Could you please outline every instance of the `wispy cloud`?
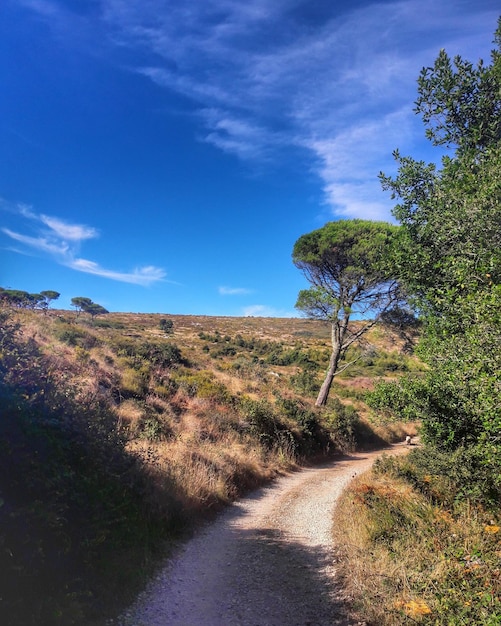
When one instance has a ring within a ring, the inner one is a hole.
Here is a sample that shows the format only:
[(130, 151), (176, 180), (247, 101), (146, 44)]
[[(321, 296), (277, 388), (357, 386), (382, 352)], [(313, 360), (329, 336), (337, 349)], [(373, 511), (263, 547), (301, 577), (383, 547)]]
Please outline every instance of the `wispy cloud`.
[(130, 272), (119, 272), (107, 269), (92, 261), (80, 258), (68, 261), (67, 265), (73, 269), (83, 272), (99, 276), (117, 281), (144, 286), (148, 286), (165, 278), (165, 271), (154, 266), (148, 266), (136, 268)]
[[(457, 1), (412, 0), (367, 4), (359, 9), (339, 9), (336, 2), (316, 16), (306, 2), (252, 0), (244, 4), (236, 0), (210, 1), (186, 7), (185, 3), (172, 3), (168, 18), (151, 28), (151, 15), (161, 7), (153, 0), (146, 9), (140, 2), (108, 2), (107, 18), (120, 32), (129, 45), (142, 44), (163, 60), (147, 74), (155, 82), (183, 94), (198, 103), (208, 132), (204, 140), (243, 159), (268, 157), (288, 146), (300, 146), (311, 155), (312, 169), (318, 175), (323, 187), (325, 201), (335, 215), (351, 217), (389, 218), (389, 202), (381, 193), (377, 177), (379, 170), (392, 165), (391, 152), (396, 147), (405, 147), (418, 140), (419, 126), (413, 121), (412, 102), (415, 96), (415, 80), (421, 67), (432, 62), (440, 47), (449, 47), (453, 53), (476, 47), (476, 38), (485, 37), (486, 27), (494, 28), (497, 15), (491, 1), (479, 2), (473, 12), (465, 4), (462, 11), (457, 11)], [(470, 33), (468, 39), (457, 33)]]
[(153, 266), (138, 267), (128, 272), (121, 272), (103, 267), (96, 262), (79, 257), (79, 250), (82, 242), (99, 236), (98, 230), (86, 225), (71, 223), (56, 217), (36, 213), (27, 205), (14, 205), (1, 200), (0, 207), (12, 213), (17, 213), (19, 218), (24, 218), (26, 227), (30, 227), (35, 230), (35, 235), (24, 234), (5, 227), (0, 230), (7, 236), (25, 247), (19, 250), (12, 248), (13, 251), (23, 254), (28, 250), (51, 257), (56, 262), (77, 271), (95, 275), (117, 281), (144, 286), (148, 286), (165, 278), (166, 273), (163, 269)]
[(12, 239), (23, 244), (29, 248), (58, 257), (64, 257), (70, 253), (69, 245), (62, 241), (57, 241), (52, 238), (43, 236), (35, 237), (21, 234), (6, 228), (2, 228), (2, 232)]
[(294, 312), (276, 309), (276, 308), (265, 305), (259, 304), (253, 304), (255, 305), (250, 305), (242, 309), (242, 315), (246, 317), (291, 317), (298, 317), (297, 312)]
[[(422, 130), (411, 112), (420, 67), (432, 63), (440, 47), (476, 60), (478, 49), (489, 55), (490, 41), (485, 35), (494, 31), (500, 7), (492, 0), (478, 0), (474, 3), (457, 0), (399, 0), (369, 3), (355, 9), (348, 3), (312, 3), (308, 0), (247, 0), (208, 0), (188, 3), (177, 0), (101, 0), (101, 13), (77, 18), (91, 21), (99, 46), (107, 45), (118, 54), (120, 50), (140, 50), (142, 61), (129, 69), (192, 101), (202, 127), (200, 134), (203, 140), (246, 161), (288, 157), (290, 147), (300, 148), (323, 188), (325, 202), (336, 216), (388, 218), (390, 208), (377, 183), (377, 171), (392, 165), (391, 152), (396, 146), (405, 149), (421, 141)], [(58, 28), (71, 13), (53, 0), (21, 0)]]
[(94, 228), (83, 225), (67, 223), (60, 219), (42, 214), (39, 219), (43, 223), (58, 237), (62, 239), (77, 242), (97, 237), (99, 235), (98, 231)]
[(247, 295), (253, 293), (253, 290), (246, 288), (221, 286), (217, 289), (220, 295)]

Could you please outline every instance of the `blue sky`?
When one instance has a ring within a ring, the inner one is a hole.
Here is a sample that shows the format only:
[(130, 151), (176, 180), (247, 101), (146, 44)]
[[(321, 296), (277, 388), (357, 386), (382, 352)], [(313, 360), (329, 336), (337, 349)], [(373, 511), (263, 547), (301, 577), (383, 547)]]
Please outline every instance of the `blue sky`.
[(298, 291), (308, 285), (291, 261), (292, 246), (299, 236), (337, 218), (391, 219), (391, 200), (378, 184), (378, 172), (394, 173), (393, 150), (431, 161), (440, 157), (426, 143), (422, 124), (412, 111), (420, 68), (432, 64), (440, 48), (475, 62), (481, 57), (488, 61), (499, 11), (499, 0), (345, 0), (1, 0), (0, 17), (0, 286), (32, 292), (55, 290), (62, 294), (56, 306), (69, 309), (72, 296), (86, 296), (112, 311), (219, 315), (292, 316)]

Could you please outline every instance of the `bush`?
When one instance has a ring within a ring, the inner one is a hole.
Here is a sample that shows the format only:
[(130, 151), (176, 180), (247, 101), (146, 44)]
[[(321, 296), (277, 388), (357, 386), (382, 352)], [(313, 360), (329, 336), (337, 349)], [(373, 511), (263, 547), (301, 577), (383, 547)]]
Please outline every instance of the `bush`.
[(136, 436), (141, 439), (145, 439), (151, 441), (157, 441), (166, 438), (171, 435), (171, 431), (167, 424), (155, 415), (148, 415), (145, 419), (140, 422)]
[(87, 331), (73, 324), (61, 323), (56, 328), (55, 335), (58, 340), (71, 346), (78, 346), (85, 349), (89, 349), (99, 344), (99, 342), (96, 337)]
[(153, 366), (166, 369), (176, 365), (184, 363), (180, 349), (174, 343), (168, 342), (160, 342), (156, 343), (152, 342), (136, 342), (129, 338), (122, 338), (115, 342), (113, 346), (119, 356), (124, 356), (129, 358), (133, 367), (140, 367), (145, 360)]
[(316, 373), (309, 367), (304, 367), (301, 371), (291, 376), (291, 383), (294, 389), (303, 394), (312, 394), (318, 391), (319, 386)]
[(271, 405), (267, 401), (261, 400), (254, 400), (248, 397), (243, 397), (240, 402), (240, 408), (245, 420), (249, 423), (250, 432), (258, 437), (261, 442), (267, 447), (271, 448), (279, 439), (279, 431), (283, 429)]
[(404, 478), (435, 503), (440, 503), (448, 507), (453, 507), (457, 504), (468, 501), (482, 505), (494, 511), (498, 508), (501, 496), (500, 466), (496, 468), (486, 464), (484, 451), (480, 448), (461, 447), (452, 452), (443, 452), (432, 447), (416, 448), (404, 459), (393, 459), (377, 461), (375, 465), (375, 471), (384, 472), (391, 472), (393, 476)]
[(350, 451), (355, 449), (357, 441), (357, 433), (360, 428), (360, 419), (358, 414), (354, 407), (342, 404), (337, 398), (329, 403), (329, 407), (325, 414), (325, 420), (331, 433), (331, 438), (335, 446), (342, 451)]
[(159, 326), (161, 330), (167, 334), (172, 334), (174, 330), (174, 325), (172, 320), (167, 320), (169, 319), (162, 318), (161, 320), (160, 318)]
[(267, 355), (265, 360), (268, 364), (280, 366), (286, 366), (294, 364), (304, 365), (309, 363), (309, 359), (307, 354), (299, 348), (285, 349), (280, 345), (276, 346), (271, 353), (272, 354)]
[(120, 388), (121, 393), (126, 397), (144, 397), (148, 390), (148, 374), (144, 370), (140, 371), (132, 368), (127, 368), (122, 371), (122, 374)]
[(209, 352), (212, 358), (219, 358), (227, 356), (233, 356), (237, 354), (236, 350), (233, 346), (229, 345), (224, 345), (220, 347)]
[(223, 384), (214, 379), (214, 375), (209, 371), (202, 371), (194, 372), (183, 370), (175, 373), (172, 378), (174, 383), (190, 397), (196, 397), (215, 401), (223, 404), (231, 402), (231, 395)]
[(327, 450), (329, 442), (329, 435), (320, 423), (317, 413), (308, 409), (298, 401), (293, 399), (279, 397), (278, 401), (278, 405), (285, 413), (288, 418), (293, 420), (297, 425), (299, 431), (295, 439), (295, 446), (298, 454), (306, 456)]

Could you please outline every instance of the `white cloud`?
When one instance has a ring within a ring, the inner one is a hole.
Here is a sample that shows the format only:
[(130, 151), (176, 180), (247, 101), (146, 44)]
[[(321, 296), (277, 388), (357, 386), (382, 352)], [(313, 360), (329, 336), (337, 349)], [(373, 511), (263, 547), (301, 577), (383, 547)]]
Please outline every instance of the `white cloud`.
[(434, 0), (404, 0), (387, 3), (368, 3), (359, 9), (340, 9), (335, 2), (311, 28), (302, 20), (308, 5), (292, 0), (270, 3), (264, 0), (250, 0), (244, 4), (235, 0), (212, 1), (187, 6), (183, 3), (171, 3), (168, 19), (155, 0), (145, 5), (137, 0), (106, 2), (108, 23), (118, 30), (127, 45), (149, 49), (162, 59), (157, 66), (138, 70), (156, 82), (197, 102), (209, 132), (204, 135), (204, 140), (243, 159), (263, 159), (286, 146), (300, 146), (313, 156), (313, 169), (321, 179), (326, 202), (335, 214), (353, 217), (388, 218), (390, 205), (382, 198), (376, 174), (391, 160), (391, 151), (406, 141), (415, 141), (410, 121), (417, 76), (421, 67), (432, 62), (440, 47), (475, 49), (485, 37), (486, 27), (494, 29), (497, 16), (490, 2), (486, 1), (460, 13), (454, 0), (437, 4)]
[(2, 232), (12, 239), (32, 248), (51, 255), (59, 256), (63, 256), (69, 253), (69, 248), (65, 242), (61, 242), (51, 241), (43, 237), (32, 237), (15, 232), (7, 228), (2, 228)]
[(219, 294), (222, 295), (244, 295), (251, 294), (252, 290), (245, 288), (238, 288), (224, 286), (220, 286), (218, 289)]
[(279, 310), (269, 306), (260, 304), (256, 304), (242, 308), (242, 315), (248, 317), (298, 317), (297, 312), (292, 312), (283, 310)]
[(407, 108), (389, 114), (378, 119), (348, 126), (336, 135), (325, 139), (317, 139), (307, 142), (307, 146), (316, 156), (318, 161), (317, 172), (323, 183), (325, 201), (337, 215), (349, 218), (380, 219), (390, 219), (390, 204), (387, 197), (383, 195), (378, 178), (379, 170), (393, 167), (391, 150), (385, 155), (381, 155), (381, 145), (407, 146), (413, 137), (412, 120)]
[[(388, 204), (382, 200), (376, 174), (391, 160), (391, 151), (407, 141), (411, 151), (424, 132), (410, 122), (417, 76), (422, 66), (431, 64), (442, 46), (454, 56), (457, 52), (475, 61), (478, 56), (488, 57), (499, 9), (493, 0), (478, 0), (474, 3), (455, 0), (396, 0), (392, 2), (368, 2), (356, 9), (348, 3), (312, 3), (305, 0), (207, 0), (200, 2), (153, 0), (102, 0), (100, 14), (85, 32), (95, 32), (96, 46), (140, 51), (141, 62), (131, 69), (159, 85), (191, 100), (204, 129), (199, 136), (219, 149), (247, 161), (268, 160), (274, 156), (288, 157), (285, 149), (301, 147), (320, 180), (327, 205), (336, 215), (388, 217)], [(75, 25), (76, 16), (52, 0), (21, 0), (61, 30), (65, 19)], [(390, 124), (400, 118), (400, 124)]]
[[(165, 278), (166, 273), (163, 269), (150, 265), (136, 268), (129, 272), (122, 272), (105, 268), (93, 261), (77, 257), (80, 242), (97, 237), (98, 232), (94, 227), (78, 224), (73, 224), (56, 217), (44, 215), (38, 215), (25, 205), (16, 206), (2, 200), (1, 206), (25, 219), (38, 231), (36, 237), (20, 233), (7, 228), (1, 228), (2, 232), (10, 238), (22, 244), (27, 248), (52, 257), (57, 263), (75, 270), (122, 282), (144, 286), (148, 286)], [(22, 254), (24, 250), (12, 250)]]
[[(239, 119), (231, 116), (225, 110), (213, 109), (201, 110), (201, 114), (210, 130), (204, 137), (205, 141), (214, 145), (225, 152), (234, 154), (243, 160), (266, 159), (270, 144), (270, 131), (258, 125), (250, 119)], [(279, 143), (278, 134), (275, 143)]]
[(74, 241), (79, 241), (94, 238), (98, 236), (98, 231), (94, 228), (82, 225), (72, 224), (67, 223), (60, 219), (41, 214), (40, 217), (40, 221), (48, 226), (54, 233), (54, 234), (63, 239), (68, 239)]
[(79, 271), (122, 282), (144, 286), (148, 286), (163, 279), (166, 275), (165, 271), (154, 266), (148, 266), (135, 269), (131, 272), (119, 272), (103, 268), (98, 264), (89, 260), (78, 258), (79, 259), (69, 260), (67, 266)]

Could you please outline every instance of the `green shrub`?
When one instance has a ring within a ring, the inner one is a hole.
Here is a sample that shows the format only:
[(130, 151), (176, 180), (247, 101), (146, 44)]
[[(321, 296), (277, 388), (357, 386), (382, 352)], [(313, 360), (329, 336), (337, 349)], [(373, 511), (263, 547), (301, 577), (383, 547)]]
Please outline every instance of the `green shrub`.
[(219, 358), (229, 356), (235, 356), (237, 353), (236, 349), (230, 345), (224, 345), (220, 347), (209, 352), (212, 358)]
[(478, 447), (462, 447), (451, 452), (438, 450), (432, 447), (427, 446), (422, 448), (416, 448), (404, 459), (384, 459), (375, 463), (375, 471), (391, 473), (395, 476), (404, 478), (422, 493), (430, 498), (434, 503), (438, 503), (448, 507), (453, 507), (460, 502), (470, 501), (494, 510), (498, 507), (501, 500), (501, 466), (494, 467), (485, 463), (485, 455), (483, 449)]
[(136, 435), (141, 439), (145, 439), (151, 441), (156, 441), (164, 439), (170, 435), (171, 431), (167, 424), (157, 416), (153, 415), (148, 415), (145, 419), (140, 421), (137, 434)]
[(172, 334), (174, 330), (174, 325), (172, 320), (164, 319), (166, 318), (161, 318), (159, 322), (159, 326), (161, 330), (167, 334)]
[(300, 365), (304, 365), (309, 363), (309, 359), (306, 352), (299, 348), (285, 349), (279, 344), (270, 352), (272, 353), (267, 355), (265, 359), (266, 363), (273, 365), (284, 366), (295, 364)]
[(325, 429), (321, 424), (317, 413), (307, 408), (301, 403), (295, 399), (279, 397), (277, 401), (278, 405), (289, 419), (293, 420), (297, 424), (298, 434), (295, 438), (295, 447), (299, 455), (310, 455), (327, 449), (329, 442), (329, 435)]
[(324, 416), (325, 421), (329, 429), (333, 443), (339, 449), (345, 451), (355, 450), (357, 441), (357, 433), (360, 429), (360, 419), (358, 414), (354, 407), (343, 404), (337, 399), (330, 401), (328, 409)]
[(255, 435), (268, 447), (272, 447), (277, 440), (278, 433), (281, 425), (270, 403), (264, 400), (254, 400), (244, 395), (240, 401), (240, 409), (244, 417), (249, 424), (250, 432)]
[(71, 346), (78, 346), (87, 350), (99, 345), (102, 343), (98, 337), (92, 332), (82, 327), (84, 324), (83, 322), (75, 323), (69, 323), (63, 320), (58, 320), (55, 326), (54, 335), (58, 340)]
[(231, 400), (231, 395), (223, 384), (216, 380), (212, 372), (203, 370), (194, 372), (186, 370), (182, 370), (173, 374), (172, 379), (179, 389), (181, 389), (189, 396), (212, 400), (221, 403), (229, 403)]
[(156, 367), (167, 368), (184, 363), (180, 349), (174, 344), (170, 342), (137, 342), (130, 338), (122, 338), (112, 344), (112, 346), (116, 351), (119, 356), (125, 356), (131, 359), (131, 364), (135, 367), (139, 367), (146, 361)]
[(291, 383), (294, 389), (303, 394), (311, 394), (318, 392), (319, 386), (316, 373), (311, 367), (303, 367), (301, 371), (291, 376)]
[(135, 397), (144, 397), (148, 389), (148, 377), (147, 372), (138, 370), (133, 368), (127, 368), (122, 371), (120, 387), (122, 394), (126, 397), (132, 396)]

